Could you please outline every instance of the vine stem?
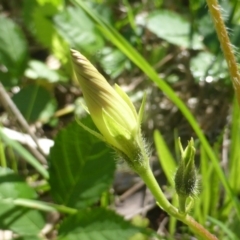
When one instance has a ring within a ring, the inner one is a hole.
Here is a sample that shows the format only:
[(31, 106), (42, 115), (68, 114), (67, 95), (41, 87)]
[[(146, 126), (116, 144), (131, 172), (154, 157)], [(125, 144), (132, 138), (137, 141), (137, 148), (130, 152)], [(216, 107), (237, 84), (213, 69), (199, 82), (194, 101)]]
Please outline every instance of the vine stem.
[(238, 69), (238, 67), (234, 53), (233, 47), (230, 41), (223, 19), (221, 12), (221, 8), (217, 0), (206, 0), (209, 10), (211, 16), (214, 23), (215, 29), (217, 33), (218, 38), (220, 42), (223, 53), (227, 63), (230, 75), (232, 79), (234, 88), (237, 98), (239, 106), (240, 106), (240, 75)]
[(139, 173), (138, 173), (147, 186), (148, 187), (155, 198), (159, 206), (170, 215), (176, 218), (181, 221), (187, 225), (198, 235), (204, 239), (209, 240), (218, 240), (218, 238), (212, 234), (194, 219), (190, 216), (187, 214), (179, 212), (177, 208), (172, 205), (166, 198), (164, 194), (158, 184), (149, 166), (146, 170)]

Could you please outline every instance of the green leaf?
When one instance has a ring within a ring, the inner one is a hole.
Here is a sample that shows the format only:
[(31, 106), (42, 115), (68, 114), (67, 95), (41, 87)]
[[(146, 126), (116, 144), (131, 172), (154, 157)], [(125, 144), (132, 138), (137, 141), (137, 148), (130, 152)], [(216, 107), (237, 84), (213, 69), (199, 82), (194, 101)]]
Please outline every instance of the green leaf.
[[(75, 122), (64, 129), (60, 131), (55, 140), (55, 144), (51, 150), (50, 155), (50, 181), (52, 196), (57, 203), (76, 208), (82, 208), (90, 205), (98, 200), (102, 192), (107, 190), (112, 182), (115, 168), (115, 163), (113, 159), (113, 154), (105, 144), (85, 130)], [(86, 121), (80, 121), (87, 126)]]
[(95, 25), (86, 15), (83, 10), (77, 8), (69, 7), (54, 17), (55, 26), (60, 35), (73, 47), (89, 53), (91, 52), (95, 52), (103, 47), (104, 41)]
[(1, 82), (6, 88), (18, 85), (19, 81), (19, 79), (15, 77), (14, 78), (10, 72), (5, 72), (6, 68), (4, 71), (1, 71), (2, 69), (0, 71), (0, 76)]
[(219, 227), (220, 230), (224, 232), (227, 238), (223, 238), (226, 239), (231, 240), (235, 240), (239, 239), (239, 223), (238, 219), (234, 219), (233, 222), (233, 224), (238, 223), (235, 225), (237, 225), (236, 229), (233, 229), (233, 230), (228, 226), (217, 219), (216, 219), (212, 217), (208, 216), (208, 221), (209, 219), (210, 223), (212, 223)]
[(174, 186), (174, 180), (173, 182), (175, 172), (177, 167), (176, 163), (167, 145), (160, 132), (156, 130), (154, 133), (154, 140), (159, 158), (159, 161), (162, 168), (167, 178), (167, 179), (171, 186)]
[(180, 15), (174, 12), (166, 10), (158, 10), (153, 12), (147, 17), (146, 24), (146, 26), (148, 29), (159, 37), (171, 43), (182, 47), (195, 49), (195, 50), (204, 48), (203, 47), (203, 45), (200, 39), (201, 39), (199, 35), (193, 34), (191, 37), (191, 31), (190, 33), (191, 28), (190, 23)]
[(198, 214), (198, 221), (202, 223), (203, 224), (207, 221), (207, 217), (208, 215), (215, 216), (220, 213), (217, 211), (220, 198), (220, 188), (217, 176), (212, 164), (210, 163), (207, 155), (203, 147), (201, 145), (200, 148), (200, 159), (201, 187), (201, 194), (199, 194), (199, 206), (193, 207), (196, 212), (196, 217)]
[(221, 78), (226, 78), (228, 75), (227, 68), (227, 64), (220, 59), (215, 57), (214, 55), (208, 52), (200, 52), (200, 53), (195, 56), (196, 57), (191, 58), (190, 64), (190, 68), (193, 75), (197, 81), (203, 81), (210, 82), (215, 81)]
[(106, 47), (102, 49), (100, 53), (99, 61), (102, 67), (107, 74), (111, 76), (111, 78), (115, 78), (119, 76), (129, 65), (130, 67), (130, 62), (122, 52), (117, 49), (115, 49), (108, 47)]
[(47, 0), (43, 1), (37, 0), (34, 1), (30, 0), (25, 0), (24, 3), (23, 11), (23, 15), (25, 22), (28, 27), (33, 33), (37, 38), (37, 40), (41, 42), (44, 46), (48, 46), (48, 47), (52, 45), (52, 41), (55, 34), (54, 28), (52, 23), (51, 21), (51, 17), (55, 15), (61, 8), (61, 2), (63, 1), (58, 1), (58, 3), (51, 0)]
[(25, 23), (28, 28), (41, 44), (46, 47), (50, 49), (59, 60), (64, 63), (68, 62), (67, 56), (69, 51), (69, 47), (67, 43), (63, 41), (63, 40), (59, 35), (55, 29), (52, 19), (61, 9), (63, 9), (64, 4), (64, 0), (34, 0), (36, 1), (30, 0), (25, 0), (23, 8), (23, 15)]
[(85, 240), (91, 240), (95, 239), (100, 240), (108, 240), (112, 239), (123, 240), (129, 239), (131, 237), (135, 234), (141, 232), (142, 230), (141, 228), (133, 226), (130, 222), (125, 221), (123, 218), (112, 211), (105, 209), (100, 208), (96, 209), (86, 209), (81, 211), (77, 214), (71, 216), (66, 219), (61, 225), (59, 229), (59, 240), (74, 240), (78, 239)]
[(46, 116), (46, 113), (43, 112), (46, 111), (50, 110), (47, 115), (49, 118), (54, 112), (55, 108), (49, 108), (49, 105), (54, 104), (53, 101), (54, 101), (49, 92), (44, 88), (40, 86), (36, 85), (31, 85), (21, 89), (18, 93), (14, 95), (12, 99), (20, 111), (26, 119), (27, 121), (32, 122), (36, 121), (41, 119), (41, 115)]
[(31, 79), (42, 79), (46, 80), (51, 83), (53, 83), (61, 81), (66, 81), (66, 78), (65, 78), (56, 71), (51, 69), (49, 69), (47, 65), (40, 61), (35, 60), (31, 60), (28, 64), (28, 67), (25, 72), (25, 76)]
[(230, 164), (229, 181), (234, 192), (239, 193), (240, 191), (240, 180), (239, 176), (240, 162), (240, 153), (239, 149), (240, 143), (240, 118), (239, 107), (235, 98), (234, 100), (232, 112), (232, 117), (231, 136), (231, 145), (229, 162)]
[(9, 198), (13, 199), (22, 198), (27, 198), (31, 199), (36, 198), (36, 194), (33, 189), (32, 189), (17, 175), (11, 170), (6, 168), (0, 168), (0, 206), (1, 204), (0, 213), (0, 229), (11, 230), (16, 233), (20, 235), (37, 235), (43, 227), (45, 223), (42, 214), (35, 210), (32, 210), (25, 208), (13, 206), (15, 205), (10, 202), (3, 201)]
[[(16, 78), (20, 77), (23, 73), (25, 69), (27, 63), (28, 55), (27, 48), (27, 44), (24, 36), (21, 30), (12, 20), (7, 18), (0, 15), (0, 65), (3, 65), (0, 70), (0, 74), (3, 75), (2, 81), (4, 85), (10, 86), (16, 83)], [(4, 78), (4, 74), (5, 75), (11, 78)]]

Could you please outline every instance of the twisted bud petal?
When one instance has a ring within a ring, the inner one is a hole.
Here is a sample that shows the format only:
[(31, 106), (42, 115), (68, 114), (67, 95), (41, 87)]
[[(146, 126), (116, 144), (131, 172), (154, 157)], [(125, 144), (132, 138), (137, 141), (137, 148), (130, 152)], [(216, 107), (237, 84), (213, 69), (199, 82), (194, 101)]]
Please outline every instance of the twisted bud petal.
[(107, 81), (89, 61), (82, 54), (75, 50), (71, 50), (71, 53), (74, 71), (84, 96), (85, 101), (92, 119), (107, 143), (131, 159), (135, 158), (141, 151), (141, 146), (143, 142), (141, 136), (141, 132), (138, 115), (130, 99), (120, 87), (116, 85), (115, 88), (111, 87)]

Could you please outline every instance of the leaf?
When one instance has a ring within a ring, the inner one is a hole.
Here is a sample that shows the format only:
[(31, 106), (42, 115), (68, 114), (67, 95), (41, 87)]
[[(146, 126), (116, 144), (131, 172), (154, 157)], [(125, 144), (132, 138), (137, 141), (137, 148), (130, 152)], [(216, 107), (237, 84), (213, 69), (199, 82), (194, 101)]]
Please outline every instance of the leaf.
[(46, 46), (51, 46), (53, 38), (55, 34), (54, 28), (52, 23), (51, 21), (51, 17), (53, 16), (60, 10), (62, 1), (57, 1), (55, 2), (51, 0), (42, 1), (38, 0), (34, 1), (30, 0), (25, 0), (24, 3), (23, 14), (25, 22), (28, 27), (34, 34), (40, 42)]
[(227, 77), (228, 75), (227, 68), (227, 64), (220, 59), (215, 57), (214, 55), (208, 52), (199, 52), (195, 57), (191, 58), (190, 64), (190, 68), (193, 75), (197, 81), (206, 81), (208, 82), (215, 81), (221, 78), (223, 79)]
[[(12, 99), (20, 111), (26, 119), (27, 121), (32, 122), (37, 121), (35, 120), (40, 120), (41, 115), (43, 115), (45, 110), (49, 109), (49, 104), (54, 104), (53, 99), (48, 91), (44, 88), (40, 86), (36, 85), (31, 85), (21, 89), (18, 93), (14, 95)], [(53, 115), (55, 108), (49, 110), (52, 112), (48, 112), (48, 116), (49, 116)]]
[(66, 63), (68, 60), (67, 56), (69, 51), (69, 47), (67, 43), (63, 41), (63, 40), (59, 35), (55, 29), (52, 19), (54, 15), (58, 13), (64, 6), (64, 0), (34, 0), (36, 1), (28, 0), (24, 0), (23, 12), (24, 22), (28, 28), (41, 44), (46, 47), (50, 49), (54, 54), (61, 62)]
[(11, 170), (6, 168), (0, 168), (0, 206), (1, 204), (0, 213), (0, 229), (11, 230), (16, 233), (20, 235), (37, 235), (43, 227), (45, 223), (42, 214), (35, 210), (31, 210), (26, 208), (14, 206), (11, 202), (6, 202), (3, 200), (10, 198), (14, 199), (21, 198), (27, 198), (32, 199), (36, 198), (36, 194), (33, 189), (28, 186), (22, 179)]
[(100, 240), (109, 240), (111, 239), (124, 240), (128, 239), (135, 234), (141, 232), (145, 232), (141, 228), (133, 226), (130, 222), (125, 221), (122, 217), (110, 210), (100, 208), (96, 209), (90, 209), (92, 210), (86, 209), (81, 211), (77, 214), (71, 216), (67, 218), (61, 225), (59, 229), (59, 240), (73, 240), (77, 239), (86, 240), (91, 240), (95, 239)]
[[(0, 76), (3, 75), (3, 78), (1, 77), (3, 84), (9, 86), (16, 84), (17, 82), (16, 78), (20, 77), (23, 73), (26, 67), (28, 58), (27, 45), (26, 40), (21, 30), (12, 20), (7, 18), (0, 15), (0, 65), (3, 65), (0, 70)], [(6, 78), (4, 77), (6, 74)]]
[(106, 47), (101, 50), (100, 55), (101, 55), (99, 59), (101, 65), (104, 70), (107, 74), (111, 76), (111, 78), (115, 78), (119, 76), (124, 70), (124, 69), (130, 65), (130, 63), (129, 61), (122, 52), (117, 49), (115, 49), (108, 47)]
[(180, 15), (174, 12), (166, 10), (158, 10), (153, 12), (147, 17), (146, 24), (146, 28), (148, 29), (159, 37), (167, 41), (168, 42), (182, 47), (196, 49), (194, 50), (202, 49), (203, 45), (200, 39), (200, 36), (193, 34), (191, 37), (191, 26), (189, 22)]
[(104, 41), (95, 25), (86, 15), (83, 10), (78, 8), (68, 7), (63, 11), (55, 16), (54, 19), (55, 27), (59, 34), (73, 47), (89, 53), (91, 52), (95, 52), (103, 47)]
[[(100, 141), (85, 130), (75, 122), (64, 129), (60, 131), (55, 140), (55, 144), (50, 151), (50, 181), (52, 196), (57, 203), (76, 208), (82, 208), (90, 205), (98, 200), (102, 192), (107, 190), (112, 182), (115, 168), (115, 163), (113, 159), (113, 153), (108, 149), (104, 143)], [(87, 126), (86, 121), (80, 121)]]
[[(220, 190), (221, 190), (218, 179), (217, 175), (213, 167), (213, 166), (209, 160), (204, 148), (200, 145), (200, 162), (201, 188), (200, 186), (201, 194), (200, 193), (199, 196), (198, 207), (194, 207), (195, 213), (196, 211), (195, 216), (198, 217), (198, 221), (203, 224), (207, 221), (207, 216), (209, 215), (214, 216), (218, 216), (219, 217), (218, 205), (220, 201), (220, 195), (221, 197)], [(220, 144), (220, 148), (222, 147)], [(221, 214), (222, 216), (222, 211)]]
[[(220, 230), (224, 232), (227, 238), (223, 238), (226, 239), (231, 240), (235, 240), (239, 239), (240, 235), (239, 230), (239, 220), (237, 219), (233, 219), (231, 222), (233, 223), (231, 227), (231, 228), (219, 220), (215, 218), (208, 216), (208, 218), (209, 222), (214, 224), (219, 227)], [(235, 229), (230, 229), (235, 225)]]
[(236, 99), (234, 99), (232, 110), (232, 117), (231, 136), (230, 156), (229, 159), (229, 181), (234, 192), (240, 192), (240, 179), (239, 175), (240, 163), (240, 153), (239, 149), (240, 143), (240, 118), (239, 107), (237, 103)]
[(66, 81), (66, 78), (65, 78), (56, 71), (51, 69), (49, 69), (47, 65), (40, 61), (35, 60), (31, 60), (28, 64), (28, 67), (25, 72), (25, 76), (31, 79), (44, 79), (51, 83), (53, 83), (61, 81)]
[(2, 69), (0, 71), (0, 79), (2, 80), (0, 80), (3, 85), (7, 88), (14, 86), (15, 86), (19, 83), (19, 79), (15, 77), (14, 78), (10, 72), (6, 72), (7, 69), (6, 69), (2, 66), (1, 65)]
[(156, 147), (159, 159), (160, 164), (167, 178), (167, 179), (171, 186), (174, 186), (174, 176), (176, 169), (177, 166), (175, 161), (167, 145), (160, 132), (156, 130), (154, 133), (154, 140)]

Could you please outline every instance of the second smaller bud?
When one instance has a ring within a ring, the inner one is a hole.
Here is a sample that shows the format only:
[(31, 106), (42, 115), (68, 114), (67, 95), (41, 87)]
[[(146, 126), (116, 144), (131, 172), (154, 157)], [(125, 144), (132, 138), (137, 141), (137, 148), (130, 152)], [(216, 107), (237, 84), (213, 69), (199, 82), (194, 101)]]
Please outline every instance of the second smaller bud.
[(187, 147), (183, 150), (181, 142), (179, 137), (179, 145), (181, 153), (181, 159), (175, 175), (175, 189), (178, 195), (179, 203), (179, 211), (183, 213), (187, 212), (186, 211), (186, 202), (188, 197), (192, 197), (196, 195), (198, 186), (197, 173), (194, 160), (195, 154), (194, 141), (192, 137), (190, 141), (189, 140)]

